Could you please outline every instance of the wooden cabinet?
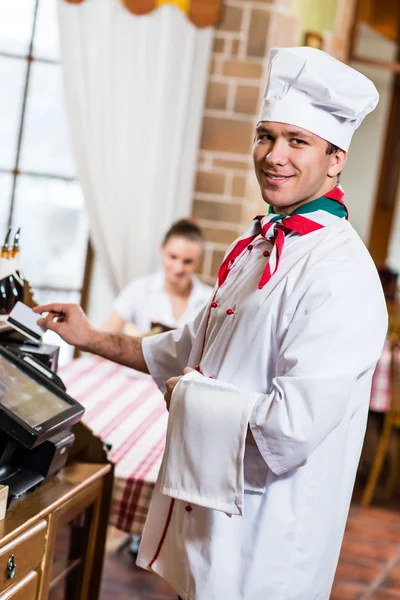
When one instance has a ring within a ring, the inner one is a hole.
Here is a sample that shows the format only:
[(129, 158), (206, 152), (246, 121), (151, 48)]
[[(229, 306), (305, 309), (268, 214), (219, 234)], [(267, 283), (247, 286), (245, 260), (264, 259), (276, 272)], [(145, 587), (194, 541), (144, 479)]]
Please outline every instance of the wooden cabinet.
[(50, 519), (48, 542), (48, 560), (44, 567), (44, 574), (41, 589), (41, 600), (85, 600), (89, 598), (88, 590), (93, 567), (93, 551), (95, 546), (99, 520), (101, 497), (101, 481), (97, 481), (89, 487), (53, 512)]
[(36, 571), (32, 571), (18, 583), (9, 588), (5, 594), (1, 596), (1, 600), (36, 600), (38, 591), (38, 574)]
[(0, 547), (0, 594), (10, 586), (18, 583), (31, 571), (39, 566), (43, 558), (45, 548), (47, 524), (46, 520), (40, 520), (37, 524), (27, 530), (4, 546)]
[(0, 525), (0, 600), (97, 600), (99, 593), (109, 507), (112, 488), (112, 465), (74, 462), (65, 467), (59, 474), (40, 486), (33, 492), (13, 503)]

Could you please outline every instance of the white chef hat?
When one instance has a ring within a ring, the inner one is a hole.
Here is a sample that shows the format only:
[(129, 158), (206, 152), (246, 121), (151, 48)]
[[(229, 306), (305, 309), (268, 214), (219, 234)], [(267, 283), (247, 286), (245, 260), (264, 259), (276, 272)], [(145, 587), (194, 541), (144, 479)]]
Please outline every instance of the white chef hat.
[(292, 48), (273, 48), (270, 53), (269, 74), (262, 106), (258, 120), (286, 123), (306, 129), (346, 151), (349, 146), (354, 132), (359, 126), (367, 114), (373, 111), (379, 101), (379, 95), (373, 83), (359, 72), (322, 51), (309, 47), (296, 47)]

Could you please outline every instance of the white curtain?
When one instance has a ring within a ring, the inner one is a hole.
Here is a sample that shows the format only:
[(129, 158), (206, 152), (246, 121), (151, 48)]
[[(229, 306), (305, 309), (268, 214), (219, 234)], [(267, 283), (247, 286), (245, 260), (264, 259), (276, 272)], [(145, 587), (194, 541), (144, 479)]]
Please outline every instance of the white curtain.
[(145, 16), (134, 16), (117, 0), (87, 0), (79, 5), (58, 0), (61, 48), (67, 106), (79, 176), (84, 192), (94, 246), (115, 293), (135, 277), (152, 271), (156, 267), (160, 241), (166, 229), (175, 218), (190, 215), (194, 177), (213, 33), (212, 28), (198, 29), (175, 6), (167, 4)]

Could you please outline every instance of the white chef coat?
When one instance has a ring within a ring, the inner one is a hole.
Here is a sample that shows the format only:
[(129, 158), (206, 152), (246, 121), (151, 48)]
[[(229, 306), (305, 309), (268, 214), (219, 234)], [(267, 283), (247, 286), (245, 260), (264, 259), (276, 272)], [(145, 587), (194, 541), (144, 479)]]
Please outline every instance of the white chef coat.
[(198, 313), (211, 296), (212, 288), (201, 282), (197, 276), (191, 275), (192, 287), (185, 313), (177, 321), (173, 313), (171, 302), (165, 290), (165, 279), (163, 271), (141, 277), (128, 284), (121, 292), (114, 302), (113, 308), (126, 322), (133, 323), (142, 334), (150, 331), (152, 322), (159, 323), (172, 328), (177, 328), (194, 319)]
[[(247, 445), (244, 457), (244, 503), (242, 516), (229, 516), (223, 512), (160, 494), (160, 473), (145, 527), (137, 564), (157, 573), (171, 585), (184, 600), (328, 600), (338, 559), (366, 426), (372, 376), (383, 346), (387, 329), (386, 305), (377, 273), (369, 253), (348, 221), (341, 219), (324, 228), (303, 236), (288, 234), (278, 270), (261, 291), (257, 286), (266, 264), (263, 252), (271, 249), (269, 242), (259, 238), (237, 259), (224, 284), (216, 290), (213, 308), (207, 306), (194, 322), (181, 329), (144, 340), (143, 351), (149, 370), (163, 392), (167, 378), (181, 374), (185, 366), (195, 367), (200, 363), (202, 377), (193, 378), (192, 384), (206, 390), (213, 386), (233, 385), (238, 393), (255, 395), (248, 423), (258, 446)], [(213, 447), (216, 459), (233, 435), (244, 436), (244, 431), (228, 432), (222, 410), (213, 412), (220, 420), (219, 427), (189, 402), (185, 416), (188, 432), (193, 426), (193, 418), (197, 419), (197, 439), (204, 438), (207, 447)], [(191, 443), (190, 435), (182, 438), (182, 456)], [(203, 403), (209, 409), (206, 392)]]

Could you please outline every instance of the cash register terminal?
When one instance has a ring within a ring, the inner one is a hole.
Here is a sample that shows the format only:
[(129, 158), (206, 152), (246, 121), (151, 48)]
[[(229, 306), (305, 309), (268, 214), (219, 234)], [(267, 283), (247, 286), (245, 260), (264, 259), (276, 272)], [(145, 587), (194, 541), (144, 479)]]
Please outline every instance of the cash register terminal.
[(85, 409), (65, 392), (65, 386), (56, 374), (32, 356), (16, 352), (4, 346), (0, 344), (0, 484), (9, 486), (8, 503), (33, 489), (47, 478), (55, 474), (65, 465), (68, 454), (75, 437), (71, 431), (72, 426), (80, 420)]

